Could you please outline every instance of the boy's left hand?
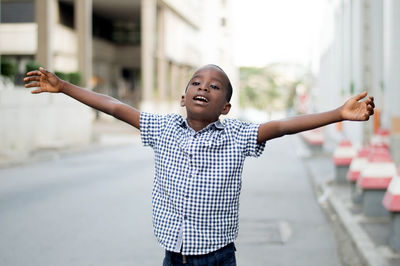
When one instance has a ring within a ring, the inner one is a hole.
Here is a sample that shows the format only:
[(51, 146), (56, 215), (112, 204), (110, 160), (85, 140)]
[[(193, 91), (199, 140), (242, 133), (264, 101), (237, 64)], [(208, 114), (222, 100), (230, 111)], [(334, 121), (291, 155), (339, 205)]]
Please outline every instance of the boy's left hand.
[(341, 108), (341, 115), (343, 120), (361, 121), (365, 121), (369, 120), (369, 117), (374, 114), (374, 109), (375, 105), (374, 102), (374, 98), (370, 95), (366, 100), (362, 101), (359, 101), (362, 99), (367, 96), (367, 92), (364, 92), (360, 94), (353, 97), (346, 101), (344, 105)]

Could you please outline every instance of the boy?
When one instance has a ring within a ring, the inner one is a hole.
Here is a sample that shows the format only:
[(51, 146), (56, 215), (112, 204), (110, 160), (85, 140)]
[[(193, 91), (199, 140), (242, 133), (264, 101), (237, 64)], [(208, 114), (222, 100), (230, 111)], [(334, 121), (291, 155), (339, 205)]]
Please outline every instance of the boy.
[(234, 119), (226, 119), (223, 123), (219, 121), (219, 115), (228, 113), (231, 107), (230, 100), (232, 93), (232, 86), (225, 72), (216, 65), (206, 65), (196, 71), (190, 80), (181, 101), (181, 106), (186, 108), (187, 118), (174, 114), (162, 116), (141, 112), (110, 97), (80, 88), (61, 80), (51, 73), (42, 68), (38, 71), (29, 72), (24, 80), (27, 88), (40, 87), (31, 93), (52, 92), (61, 92), (74, 98), (83, 103), (126, 122), (140, 130), (143, 144), (151, 146), (155, 153), (155, 174), (153, 190), (153, 228), (158, 241), (166, 250), (163, 265), (179, 265), (189, 263), (196, 265), (236, 265), (234, 241), (238, 231), (238, 219), (239, 197), (241, 186), (241, 175), (245, 156), (258, 156), (262, 153), (266, 141), (288, 134), (292, 134), (344, 120), (366, 121), (374, 112), (373, 96), (359, 102), (368, 94), (365, 92), (350, 99), (342, 106), (329, 112), (300, 116), (283, 120), (267, 122), (260, 125), (242, 122)]

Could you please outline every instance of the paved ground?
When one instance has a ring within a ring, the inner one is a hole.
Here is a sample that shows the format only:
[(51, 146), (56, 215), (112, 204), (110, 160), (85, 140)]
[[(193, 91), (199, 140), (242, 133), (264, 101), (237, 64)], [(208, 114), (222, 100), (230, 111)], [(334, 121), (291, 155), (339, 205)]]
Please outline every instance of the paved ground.
[(315, 199), (309, 179), (307, 170), (296, 152), (299, 148), (296, 136), (287, 136), (269, 142), (262, 157), (257, 159), (247, 159), (243, 176), (243, 189), (240, 208), (241, 220), (239, 236), (237, 243), (238, 247), (238, 265), (340, 265), (340, 259), (337, 252), (335, 238), (329, 222)]
[(0, 197), (0, 265), (158, 265), (162, 255), (162, 250), (158, 245), (152, 234), (151, 217), (151, 189), (153, 170), (152, 151), (131, 145), (125, 147), (101, 149), (86, 153), (63, 157), (53, 160), (0, 171), (1, 180)]
[[(0, 170), (0, 265), (160, 265), (164, 251), (158, 245), (153, 235), (151, 223), (151, 189), (154, 163), (151, 149), (142, 147), (138, 144), (129, 144), (124, 146), (104, 148), (99, 147), (78, 153), (61, 153), (36, 162)], [(296, 137), (291, 136), (269, 142), (264, 155), (257, 159), (250, 158), (246, 161), (243, 176), (243, 186), (240, 209), (240, 228), (237, 243), (237, 253), (238, 265), (342, 265), (331, 224), (318, 204), (314, 197), (307, 169), (296, 153), (298, 141)], [(108, 142), (115, 142), (115, 138), (109, 138)]]

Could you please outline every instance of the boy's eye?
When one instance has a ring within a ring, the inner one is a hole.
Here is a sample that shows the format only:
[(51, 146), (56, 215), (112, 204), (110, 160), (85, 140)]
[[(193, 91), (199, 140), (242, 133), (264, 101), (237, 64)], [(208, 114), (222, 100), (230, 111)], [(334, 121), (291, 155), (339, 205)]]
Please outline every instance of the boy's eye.
[(196, 82), (192, 82), (193, 87), (194, 86), (196, 86), (200, 85), (200, 83), (195, 81)]
[(211, 85), (210, 87), (214, 89), (215, 89), (219, 90), (220, 88), (219, 87), (215, 85)]

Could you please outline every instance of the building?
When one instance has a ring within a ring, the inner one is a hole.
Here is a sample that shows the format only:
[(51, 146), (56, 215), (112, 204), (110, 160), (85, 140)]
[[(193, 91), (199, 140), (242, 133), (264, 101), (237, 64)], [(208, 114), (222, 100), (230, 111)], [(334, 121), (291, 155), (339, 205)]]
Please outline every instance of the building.
[[(142, 110), (156, 112), (181, 112), (178, 103), (193, 70), (206, 63), (214, 63), (222, 66), (231, 78), (234, 86), (237, 82), (236, 69), (233, 64), (231, 42), (231, 0), (225, 0), (67, 0), (2, 0), (1, 5), (0, 42), (0, 52), (2, 59), (17, 62), (21, 77), (25, 71), (25, 64), (32, 60), (51, 70), (63, 73), (78, 72), (81, 77), (81, 85), (117, 98)], [(23, 89), (21, 83), (19, 88), (11, 89), (0, 88), (0, 154), (27, 152), (40, 147), (74, 145), (90, 142), (91, 137), (91, 125), (94, 116), (91, 110), (65, 96), (44, 94), (33, 97)], [(233, 102), (237, 99), (234, 93)]]
[(327, 132), (328, 139), (336, 139), (343, 135), (359, 145), (366, 144), (374, 132), (380, 127), (391, 130), (391, 152), (398, 164), (400, 160), (400, 147), (399, 143), (400, 127), (400, 106), (397, 102), (400, 97), (400, 77), (398, 73), (400, 69), (400, 33), (397, 29), (400, 25), (400, 2), (396, 0), (337, 0), (329, 2), (329, 9), (334, 11), (325, 26), (322, 42), (324, 48), (321, 56), (318, 100), (320, 109), (332, 108), (340, 104), (349, 97), (365, 90), (371, 95), (375, 96), (375, 102), (378, 111), (373, 119), (367, 123), (344, 123), (342, 132), (338, 133), (334, 126), (328, 127)]

